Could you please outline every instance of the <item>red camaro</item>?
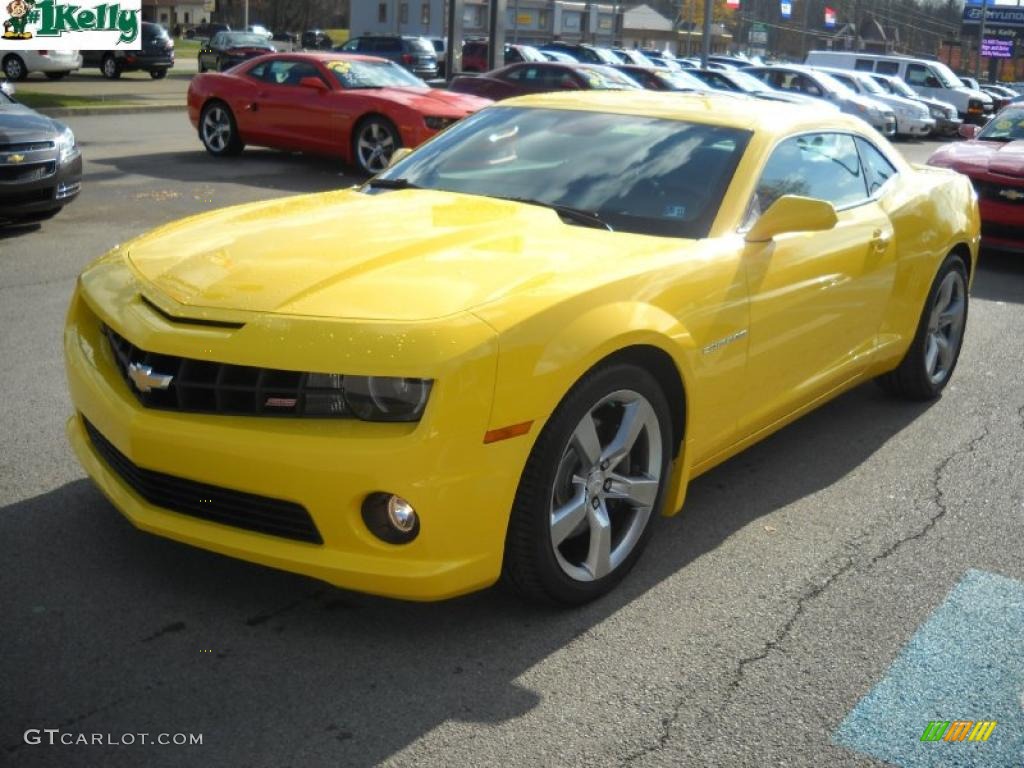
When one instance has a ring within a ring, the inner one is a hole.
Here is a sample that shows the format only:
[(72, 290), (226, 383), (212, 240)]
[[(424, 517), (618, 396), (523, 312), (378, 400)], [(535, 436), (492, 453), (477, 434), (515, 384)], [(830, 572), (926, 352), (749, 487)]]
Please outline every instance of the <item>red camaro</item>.
[(996, 249), (1024, 252), (1024, 106), (1011, 106), (1000, 111), (982, 130), (974, 125), (964, 125), (959, 130), (969, 141), (942, 146), (928, 159), (928, 164), (953, 169), (969, 176), (978, 194), (982, 225), (983, 245)]
[(216, 156), (237, 154), (248, 144), (338, 156), (371, 175), (385, 169), (395, 148), (417, 146), (448, 125), (490, 103), (485, 99), (431, 88), (403, 68), (387, 60), (366, 56), (323, 53), (278, 53), (257, 58), (222, 73), (199, 74), (192, 79), (188, 92), (189, 117), (207, 151)]

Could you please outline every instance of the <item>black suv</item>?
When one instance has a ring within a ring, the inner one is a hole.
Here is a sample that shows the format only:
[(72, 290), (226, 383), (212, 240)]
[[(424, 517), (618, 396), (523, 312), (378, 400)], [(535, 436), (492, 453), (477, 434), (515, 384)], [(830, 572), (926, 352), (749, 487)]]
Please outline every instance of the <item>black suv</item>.
[(347, 53), (356, 53), (389, 59), (404, 67), (420, 78), (429, 79), (438, 78), (438, 57), (433, 45), (426, 38), (411, 36), (365, 36), (351, 39), (335, 50)]
[(142, 22), (141, 47), (139, 51), (121, 50), (105, 51), (101, 50), (81, 51), (83, 60), (82, 67), (98, 67), (105, 78), (118, 79), (122, 72), (139, 71), (147, 71), (153, 79), (161, 79), (166, 76), (167, 70), (174, 66), (174, 44), (164, 27), (154, 23)]

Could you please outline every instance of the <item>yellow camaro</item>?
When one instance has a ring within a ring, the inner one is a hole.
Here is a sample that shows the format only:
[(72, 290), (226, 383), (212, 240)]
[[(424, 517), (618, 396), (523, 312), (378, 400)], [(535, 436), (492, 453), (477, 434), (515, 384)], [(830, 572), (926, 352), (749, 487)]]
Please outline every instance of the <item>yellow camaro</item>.
[(116, 248), (83, 271), (69, 310), (64, 343), (74, 414), (67, 429), (78, 458), (106, 495), (137, 527), (194, 545), (367, 592), (412, 599), (440, 599), (503, 581), (531, 597), (571, 605), (608, 591), (632, 567), (649, 535), (652, 514), (678, 511), (689, 480), (846, 389), (875, 376), (891, 392), (916, 399), (937, 397), (953, 372), (961, 345), (979, 240), (977, 201), (967, 178), (945, 170), (911, 167), (875, 132), (855, 117), (725, 95), (587, 92), (512, 99), (468, 117), (358, 188), (244, 205), (173, 223)]

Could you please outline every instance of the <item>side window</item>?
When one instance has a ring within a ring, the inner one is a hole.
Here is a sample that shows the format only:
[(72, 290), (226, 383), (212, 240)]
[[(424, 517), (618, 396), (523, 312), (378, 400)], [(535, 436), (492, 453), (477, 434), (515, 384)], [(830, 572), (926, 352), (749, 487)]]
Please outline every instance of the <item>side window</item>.
[(402, 53), (402, 42), (400, 39), (392, 38), (382, 38), (377, 41), (375, 50), (381, 53)]
[(852, 137), (846, 134), (820, 133), (802, 135), (785, 140), (776, 147), (766, 165), (756, 190), (754, 210), (758, 214), (766, 210), (779, 197), (789, 194), (825, 200), (840, 208), (867, 198), (867, 189), (855, 143)]
[(266, 71), (263, 80), (271, 85), (290, 86), (298, 86), (303, 77), (320, 77), (319, 73), (313, 65), (306, 62), (299, 62), (279, 59), (271, 61), (266, 64)]
[(522, 82), (531, 81), (536, 78), (536, 67), (519, 67), (505, 74), (505, 79), (515, 82)]
[(212, 39), (209, 44), (211, 48), (215, 48), (222, 47), (224, 43), (225, 37), (222, 33), (217, 33)]
[(860, 91), (855, 80), (844, 75), (837, 75), (832, 73), (834, 78), (844, 85), (845, 85), (856, 93)]
[(874, 61), (869, 59), (857, 59), (855, 62), (855, 70), (860, 71), (870, 72), (874, 71)]
[(897, 174), (896, 169), (886, 157), (870, 142), (858, 137), (856, 141), (865, 169), (869, 194), (874, 195), (886, 182)]
[(798, 75), (796, 81), (796, 87), (800, 92), (810, 96), (818, 97), (822, 96), (822, 92), (819, 86), (809, 77), (802, 75)]
[(876, 63), (875, 71), (881, 74), (892, 75), (897, 75), (899, 72), (899, 62), (881, 61)]
[(356, 38), (346, 42), (342, 47), (341, 50), (345, 52), (353, 52), (358, 51), (361, 43), (361, 38)]
[(247, 73), (248, 76), (258, 80), (262, 80), (265, 79), (266, 71), (268, 65), (264, 63), (250, 69)]
[(921, 65), (912, 63), (907, 65), (907, 67), (905, 79), (907, 83), (913, 87), (925, 87), (927, 78), (927, 68)]

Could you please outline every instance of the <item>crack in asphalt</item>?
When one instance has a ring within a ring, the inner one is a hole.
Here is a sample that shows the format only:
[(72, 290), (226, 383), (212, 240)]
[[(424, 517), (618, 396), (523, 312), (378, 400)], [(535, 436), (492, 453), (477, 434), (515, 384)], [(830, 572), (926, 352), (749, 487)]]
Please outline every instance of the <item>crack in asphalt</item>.
[[(774, 635), (766, 641), (756, 653), (740, 658), (727, 687), (722, 704), (728, 703), (741, 686), (748, 667), (765, 659), (773, 650), (785, 655), (785, 651), (781, 646), (805, 611), (808, 605), (830, 587), (833, 583), (858, 565), (858, 559), (848, 554), (838, 568), (828, 573), (822, 581), (805, 590), (797, 597), (795, 610)], [(869, 569), (882, 560), (896, 553), (908, 542), (918, 540), (927, 535), (948, 512), (940, 484), (944, 473), (954, 459), (974, 453), (979, 445), (990, 435), (990, 429), (986, 424), (981, 434), (971, 439), (966, 445), (953, 451), (934, 467), (931, 474), (931, 494), (929, 500), (938, 509), (917, 532), (902, 537), (863, 565), (864, 570)], [(636, 760), (659, 751), (667, 745), (686, 699), (680, 699), (675, 703), (671, 715), (662, 718), (662, 731), (656, 742), (626, 757), (622, 762), (623, 766), (633, 764)], [(854, 541), (846, 545), (856, 553), (860, 548)], [(1024, 426), (1024, 405), (1018, 411)], [(704, 711), (705, 716), (712, 714)]]

